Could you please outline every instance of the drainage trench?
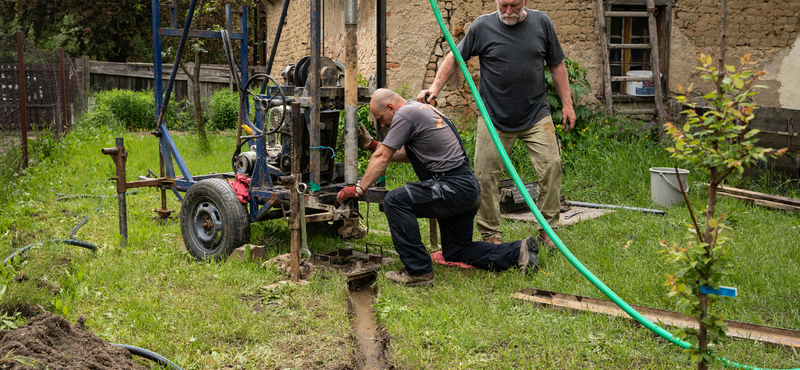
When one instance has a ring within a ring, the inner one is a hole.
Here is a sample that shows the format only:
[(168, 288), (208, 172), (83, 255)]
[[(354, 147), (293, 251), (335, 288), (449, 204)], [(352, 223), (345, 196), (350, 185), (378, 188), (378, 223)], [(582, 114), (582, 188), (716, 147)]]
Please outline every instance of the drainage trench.
[(352, 324), (358, 352), (357, 364), (359, 369), (366, 370), (383, 370), (389, 368), (386, 363), (383, 352), (384, 350), (384, 344), (376, 322), (374, 316), (374, 311), (372, 306), (375, 296), (375, 292), (371, 286), (375, 279), (374, 274), (369, 276), (348, 282), (348, 286), (350, 301), (351, 314), (354, 319)]

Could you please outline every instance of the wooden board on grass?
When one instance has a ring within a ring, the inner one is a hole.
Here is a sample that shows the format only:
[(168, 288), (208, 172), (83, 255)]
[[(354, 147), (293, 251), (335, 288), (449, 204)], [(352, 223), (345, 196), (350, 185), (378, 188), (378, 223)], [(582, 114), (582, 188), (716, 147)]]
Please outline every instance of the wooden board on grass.
[[(627, 313), (611, 301), (530, 288), (526, 288), (512, 295), (513, 298), (533, 302), (547, 307), (565, 309), (573, 311), (586, 311), (621, 317), (629, 317)], [(800, 331), (791, 330), (735, 321), (724, 320), (728, 327), (727, 336), (744, 339), (752, 340), (784, 346), (788, 348), (800, 349)], [(636, 305), (630, 306), (652, 322), (665, 324), (671, 326), (697, 327), (696, 319), (678, 312)]]

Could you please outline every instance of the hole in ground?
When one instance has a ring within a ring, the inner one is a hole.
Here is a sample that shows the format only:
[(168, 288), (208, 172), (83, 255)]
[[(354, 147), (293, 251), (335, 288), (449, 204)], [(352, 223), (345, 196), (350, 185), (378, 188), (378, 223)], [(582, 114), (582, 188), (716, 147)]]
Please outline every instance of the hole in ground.
[(370, 274), (368, 276), (348, 282), (350, 302), (350, 314), (354, 319), (352, 324), (359, 354), (357, 361), (358, 368), (364, 370), (382, 370), (390, 368), (385, 362), (384, 351), (384, 341), (374, 317), (373, 303), (376, 289), (371, 286), (375, 280), (375, 274)]

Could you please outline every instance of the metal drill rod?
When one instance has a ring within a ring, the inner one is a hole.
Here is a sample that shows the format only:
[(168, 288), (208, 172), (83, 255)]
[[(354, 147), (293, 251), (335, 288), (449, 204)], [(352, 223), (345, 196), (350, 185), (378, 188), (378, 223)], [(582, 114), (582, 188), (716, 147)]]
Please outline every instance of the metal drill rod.
[(668, 213), (665, 211), (653, 209), (630, 207), (614, 205), (600, 204), (570, 201), (567, 203), (571, 206), (583, 207), (592, 208), (598, 208), (619, 209), (637, 211), (655, 214), (664, 215)]

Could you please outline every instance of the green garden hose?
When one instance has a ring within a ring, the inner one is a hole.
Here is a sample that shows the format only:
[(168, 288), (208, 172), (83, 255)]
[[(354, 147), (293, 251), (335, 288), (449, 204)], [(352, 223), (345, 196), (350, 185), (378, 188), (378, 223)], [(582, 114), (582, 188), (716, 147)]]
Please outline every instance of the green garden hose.
[[(568, 249), (544, 219), (541, 213), (530, 196), (504, 149), (470, 74), (444, 22), (436, 0), (428, 0), (431, 6), (439, 26), (466, 81), (494, 143), (506, 167), (510, 173), (514, 183), (538, 222), (560, 251), (574, 267), (616, 304), (637, 321), (655, 333), (676, 345), (685, 349), (692, 348), (691, 344), (676, 338), (672, 333), (650, 321), (635, 310), (600, 280), (579, 261)], [(741, 364), (720, 358), (724, 365), (732, 367), (756, 370), (768, 370)], [(800, 370), (800, 368), (796, 368), (791, 370)]]

